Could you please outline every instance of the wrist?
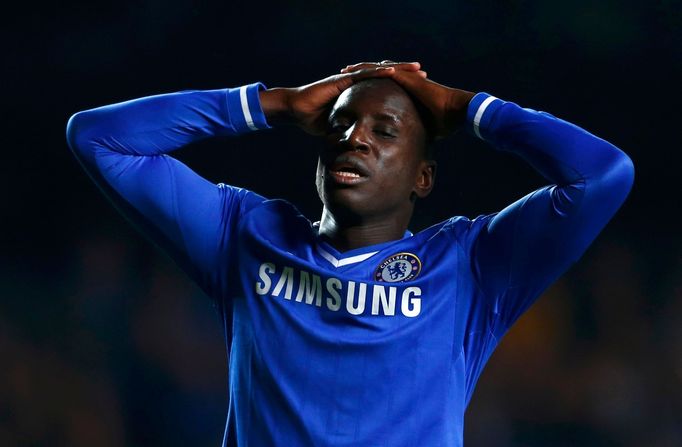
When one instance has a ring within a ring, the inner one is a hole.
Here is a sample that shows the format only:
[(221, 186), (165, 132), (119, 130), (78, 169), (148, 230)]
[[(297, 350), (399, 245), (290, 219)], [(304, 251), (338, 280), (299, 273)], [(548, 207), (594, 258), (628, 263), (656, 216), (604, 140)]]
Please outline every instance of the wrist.
[(276, 124), (279, 123), (284, 123), (290, 120), (291, 115), (289, 101), (291, 89), (287, 88), (274, 88), (265, 90), (259, 92), (261, 107), (268, 122)]
[(448, 88), (449, 92), (445, 96), (442, 113), (441, 122), (439, 127), (436, 132), (436, 138), (443, 138), (459, 130), (465, 125), (466, 121), (468, 107), (471, 100), (475, 95), (475, 93), (463, 90), (452, 88)]
[(458, 126), (464, 125), (466, 118), (468, 107), (472, 99), (475, 95), (475, 93), (459, 89), (453, 89), (448, 100), (447, 108), (456, 118)]

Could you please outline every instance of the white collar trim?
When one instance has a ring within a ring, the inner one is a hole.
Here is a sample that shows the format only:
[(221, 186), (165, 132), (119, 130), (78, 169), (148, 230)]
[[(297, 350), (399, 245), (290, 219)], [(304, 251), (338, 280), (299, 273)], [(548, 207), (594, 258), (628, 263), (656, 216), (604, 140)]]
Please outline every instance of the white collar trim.
[(371, 252), (358, 255), (342, 259), (338, 259), (319, 245), (316, 245), (316, 248), (320, 255), (333, 265), (335, 267), (340, 267), (364, 261), (379, 252), (377, 251)]

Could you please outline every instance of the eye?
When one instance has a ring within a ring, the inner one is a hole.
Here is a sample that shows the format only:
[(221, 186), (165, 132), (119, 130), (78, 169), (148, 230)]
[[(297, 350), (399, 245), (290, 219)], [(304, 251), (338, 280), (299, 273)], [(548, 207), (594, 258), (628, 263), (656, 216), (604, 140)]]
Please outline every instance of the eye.
[(330, 123), (328, 127), (327, 132), (328, 134), (339, 133), (344, 132), (348, 127), (348, 125), (344, 123), (334, 122), (336, 123)]
[(397, 136), (395, 131), (393, 129), (381, 128), (376, 128), (375, 127), (374, 132), (381, 136), (383, 138), (394, 138)]

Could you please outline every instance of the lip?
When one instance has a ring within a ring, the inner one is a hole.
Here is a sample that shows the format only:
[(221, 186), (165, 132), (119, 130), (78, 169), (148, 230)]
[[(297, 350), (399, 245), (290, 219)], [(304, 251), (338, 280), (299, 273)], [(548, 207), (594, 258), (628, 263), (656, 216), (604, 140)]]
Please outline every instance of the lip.
[(333, 179), (336, 183), (344, 185), (356, 185), (364, 182), (368, 180), (368, 176), (361, 175), (357, 176), (350, 176), (337, 171), (332, 170), (327, 167), (326, 171), (331, 179)]
[[(329, 177), (336, 183), (342, 185), (355, 185), (365, 182), (370, 177), (368, 168), (364, 164), (363, 160), (355, 156), (348, 154), (342, 154), (334, 159), (332, 163), (327, 164), (325, 171)], [(356, 174), (354, 175), (348, 175), (349, 170)]]

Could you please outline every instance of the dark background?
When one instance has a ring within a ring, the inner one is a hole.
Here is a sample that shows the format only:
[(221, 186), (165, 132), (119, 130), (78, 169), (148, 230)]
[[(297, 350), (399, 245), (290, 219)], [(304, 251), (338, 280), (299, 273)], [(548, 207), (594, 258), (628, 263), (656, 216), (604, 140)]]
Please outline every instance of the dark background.
[[(301, 85), (337, 72), (344, 65), (365, 60), (419, 60), (434, 81), (490, 94), (567, 119), (616, 144), (635, 161), (635, 183), (628, 200), (577, 264), (558, 280), (506, 336), (484, 371), (466, 416), (467, 446), (682, 446), (682, 250), (679, 165), (682, 160), (680, 94), (682, 33), (681, 6), (678, 1), (517, 1), (469, 2), (459, 1), (375, 2), (335, 1), (263, 3), (141, 0), (60, 5), (23, 2), (2, 14), (2, 180), (0, 283), (0, 446), (218, 446), (226, 415), (226, 356), (218, 319), (197, 287), (114, 211), (71, 156), (64, 137), (67, 118), (77, 111), (137, 97), (180, 90), (234, 87), (260, 80), (270, 87)], [(207, 178), (253, 189), (265, 196), (289, 198), (312, 220), (321, 212), (313, 186), (315, 140), (294, 129), (278, 129), (227, 140), (213, 140), (181, 150), (175, 154)], [(419, 205), (411, 229), (416, 231), (455, 214), (471, 217), (497, 210), (547, 182), (513, 154), (499, 153), (463, 132), (441, 143), (439, 176), (434, 194)]]

